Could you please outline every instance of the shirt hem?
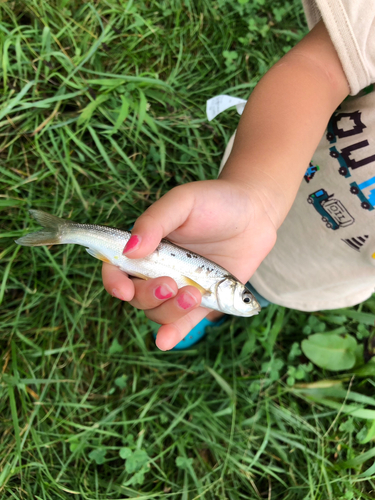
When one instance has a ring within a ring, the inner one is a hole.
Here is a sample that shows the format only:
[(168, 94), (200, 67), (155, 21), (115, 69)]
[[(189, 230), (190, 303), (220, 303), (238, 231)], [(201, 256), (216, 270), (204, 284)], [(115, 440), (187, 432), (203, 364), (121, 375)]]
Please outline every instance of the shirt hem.
[(319, 17), (322, 19), (330, 35), (331, 40), (339, 57), (341, 63), (350, 87), (350, 95), (355, 95), (371, 83), (369, 76), (354, 34), (346, 12), (341, 2), (336, 0), (333, 3), (320, 0), (313, 0), (315, 9), (311, 5), (311, 0), (308, 2), (303, 2), (310, 29), (319, 21)]
[[(271, 303), (285, 307), (305, 312), (313, 312), (325, 310), (338, 309), (355, 306), (367, 300), (373, 295), (374, 291), (373, 289), (369, 290), (370, 289), (365, 290), (361, 293), (352, 294), (349, 296), (342, 297), (338, 300), (330, 300), (329, 298), (325, 300), (315, 300), (307, 299), (299, 301), (294, 298), (281, 298), (274, 294), (267, 288), (259, 277), (253, 276), (249, 281), (259, 294)], [(322, 294), (323, 290), (320, 291)]]

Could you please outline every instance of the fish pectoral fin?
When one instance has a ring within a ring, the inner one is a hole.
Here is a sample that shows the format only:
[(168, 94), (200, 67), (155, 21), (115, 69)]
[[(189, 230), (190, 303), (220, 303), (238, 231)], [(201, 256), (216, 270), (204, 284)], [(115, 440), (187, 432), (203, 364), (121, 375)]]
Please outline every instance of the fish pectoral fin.
[(86, 251), (92, 256), (97, 259), (107, 263), (111, 263), (111, 261), (109, 259), (99, 252), (90, 248), (86, 248)]
[(141, 274), (143, 273), (136, 272), (132, 270), (133, 271), (127, 272), (129, 271), (125, 271), (131, 276), (135, 277), (145, 280), (151, 279), (145, 275)]
[(183, 275), (182, 278), (185, 282), (187, 286), (193, 286), (197, 288), (201, 293), (203, 295), (209, 295), (212, 293), (211, 291), (206, 289), (198, 283), (192, 279), (188, 277)]

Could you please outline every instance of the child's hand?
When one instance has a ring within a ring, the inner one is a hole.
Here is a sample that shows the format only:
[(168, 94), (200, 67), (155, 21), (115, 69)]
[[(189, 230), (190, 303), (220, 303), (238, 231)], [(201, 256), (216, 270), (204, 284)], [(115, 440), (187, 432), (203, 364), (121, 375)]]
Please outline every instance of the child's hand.
[[(224, 267), (244, 283), (249, 279), (276, 241), (276, 226), (266, 212), (267, 200), (262, 199), (262, 195), (250, 186), (241, 185), (225, 180), (219, 180), (195, 182), (176, 187), (155, 203), (137, 220), (132, 231), (134, 245), (126, 255), (130, 258), (142, 258), (153, 252), (163, 237), (167, 237), (175, 243), (210, 259)], [(144, 310), (148, 318), (163, 325), (159, 330), (156, 343), (161, 350), (169, 350), (182, 340), (195, 325), (211, 311), (200, 306), (201, 294), (195, 287), (185, 287), (178, 290), (175, 281), (168, 277), (161, 277), (153, 280), (129, 279), (125, 273), (112, 265), (103, 264), (103, 283), (109, 293), (130, 302), (133, 306)]]
[[(126, 254), (131, 258), (141, 258), (153, 252), (162, 238), (167, 237), (172, 241), (218, 263), (232, 273), (244, 283), (249, 279), (276, 242), (276, 233), (291, 207), (309, 162), (322, 136), (330, 116), (350, 90), (338, 56), (322, 20), (311, 32), (266, 73), (252, 93), (239, 123), (232, 152), (218, 180), (192, 183), (176, 187), (148, 209), (137, 221), (133, 229), (132, 249)], [(163, 325), (158, 331), (157, 344), (161, 350), (172, 349), (209, 311), (199, 307), (200, 295), (196, 288), (186, 287), (177, 292), (176, 284), (169, 278), (144, 281), (129, 278), (122, 272), (107, 264), (103, 269), (103, 282), (109, 293), (116, 294), (136, 307), (145, 309), (148, 317)]]

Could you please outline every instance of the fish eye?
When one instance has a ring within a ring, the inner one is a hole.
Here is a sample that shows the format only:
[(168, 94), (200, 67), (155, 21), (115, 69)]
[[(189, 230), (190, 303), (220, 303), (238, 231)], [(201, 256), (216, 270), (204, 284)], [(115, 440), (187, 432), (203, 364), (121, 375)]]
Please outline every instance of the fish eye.
[(250, 293), (248, 292), (244, 292), (242, 296), (242, 299), (244, 303), (250, 303), (252, 298)]

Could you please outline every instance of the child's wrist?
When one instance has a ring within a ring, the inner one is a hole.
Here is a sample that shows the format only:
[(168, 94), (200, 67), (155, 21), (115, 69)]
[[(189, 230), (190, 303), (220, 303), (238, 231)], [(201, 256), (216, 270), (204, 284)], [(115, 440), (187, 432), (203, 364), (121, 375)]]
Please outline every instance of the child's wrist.
[(262, 169), (258, 168), (240, 165), (237, 163), (235, 168), (225, 167), (219, 177), (219, 179), (228, 182), (245, 193), (255, 208), (255, 212), (266, 214), (274, 226), (276, 231), (280, 227), (291, 207), (294, 197), (290, 196), (289, 192), (285, 192), (279, 184), (265, 173)]

